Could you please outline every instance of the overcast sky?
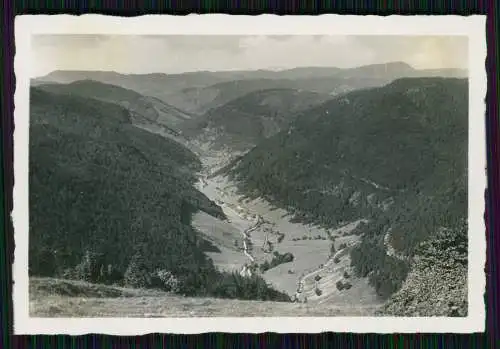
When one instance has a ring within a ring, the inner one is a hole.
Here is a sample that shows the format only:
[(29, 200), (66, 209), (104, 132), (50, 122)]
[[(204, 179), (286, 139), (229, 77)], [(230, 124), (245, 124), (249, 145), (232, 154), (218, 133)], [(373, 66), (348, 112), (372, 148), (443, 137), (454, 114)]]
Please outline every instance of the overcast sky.
[(468, 68), (468, 43), (466, 37), (422, 36), (237, 36), (140, 36), (120, 35), (116, 36), (102, 35), (40, 35), (32, 37), (32, 77), (41, 76), (55, 70), (108, 70), (125, 73), (149, 73), (153, 72), (174, 73), (202, 70), (234, 70), (283, 69), (304, 66), (331, 66), (344, 68), (382, 62), (403, 61), (418, 69), (445, 68)]

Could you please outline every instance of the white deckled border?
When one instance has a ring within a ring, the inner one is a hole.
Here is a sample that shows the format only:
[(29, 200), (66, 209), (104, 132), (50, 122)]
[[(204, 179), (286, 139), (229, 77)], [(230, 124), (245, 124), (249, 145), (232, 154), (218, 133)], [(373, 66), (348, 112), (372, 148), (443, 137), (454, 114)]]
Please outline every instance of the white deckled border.
[[(391, 16), (387, 17), (326, 15), (316, 16), (279, 16), (271, 15), (249, 16), (233, 16), (217, 14), (206, 15), (172, 16), (145, 16), (133, 18), (110, 17), (98, 15), (68, 16), (29, 15), (16, 17), (15, 24), (16, 55), (14, 64), (16, 73), (14, 151), (14, 208), (12, 214), (15, 233), (15, 259), (13, 267), (14, 334), (71, 334), (102, 333), (118, 335), (139, 335), (149, 333), (177, 333), (192, 334), (217, 331), (255, 333), (268, 332), (291, 333), (316, 333), (326, 331), (368, 333), (410, 333), (415, 332), (442, 333), (446, 332), (457, 333), (483, 332), (485, 327), (485, 306), (484, 302), (486, 249), (485, 228), (483, 216), (485, 210), (484, 193), (486, 186), (485, 98), (487, 89), (485, 65), (486, 53), (486, 16)], [(173, 318), (30, 318), (29, 313), (28, 282), (28, 154), (30, 51), (30, 39), (33, 34), (90, 34), (155, 35), (385, 35), (461, 35), (469, 37), (469, 185), (468, 196), (469, 218), (469, 316), (465, 318), (416, 317), (412, 318), (380, 317), (327, 317)]]

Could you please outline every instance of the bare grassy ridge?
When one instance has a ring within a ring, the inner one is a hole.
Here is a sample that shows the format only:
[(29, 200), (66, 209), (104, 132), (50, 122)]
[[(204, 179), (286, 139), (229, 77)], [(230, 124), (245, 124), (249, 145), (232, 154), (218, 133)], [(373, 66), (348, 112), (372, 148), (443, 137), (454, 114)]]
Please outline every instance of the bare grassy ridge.
[(343, 306), (327, 304), (320, 305), (277, 302), (228, 300), (226, 299), (182, 297), (159, 291), (151, 290), (133, 289), (93, 284), (82, 282), (48, 278), (30, 278), (30, 316), (35, 317), (196, 317), (223, 316), (227, 317), (282, 316), (372, 316), (378, 308), (374, 306)]

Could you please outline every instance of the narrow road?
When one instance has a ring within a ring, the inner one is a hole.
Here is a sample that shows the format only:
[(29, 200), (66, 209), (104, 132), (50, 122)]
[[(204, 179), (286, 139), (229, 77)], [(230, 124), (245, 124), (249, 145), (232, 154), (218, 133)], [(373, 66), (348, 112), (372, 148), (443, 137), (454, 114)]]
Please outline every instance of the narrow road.
[(248, 251), (247, 242), (246, 244), (247, 239), (250, 240), (250, 236), (249, 234), (257, 229), (261, 226), (263, 222), (262, 217), (259, 215), (256, 223), (252, 226), (242, 231), (243, 239), (244, 254), (253, 262), (255, 261), (254, 257), (252, 256), (251, 255)]

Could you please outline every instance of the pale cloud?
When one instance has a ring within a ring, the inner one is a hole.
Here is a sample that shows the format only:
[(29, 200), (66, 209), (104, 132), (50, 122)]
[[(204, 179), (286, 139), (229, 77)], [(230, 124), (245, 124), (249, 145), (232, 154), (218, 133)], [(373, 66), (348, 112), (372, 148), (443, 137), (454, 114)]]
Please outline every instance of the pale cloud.
[(32, 76), (40, 76), (55, 70), (110, 70), (126, 73), (148, 73), (152, 72), (175, 73), (200, 70), (243, 70), (289, 68), (301, 66), (332, 66), (344, 68), (368, 64), (395, 61), (404, 61), (417, 68), (467, 68), (467, 37), (411, 36), (313, 36), (290, 35), (278, 36), (177, 36), (89, 35), (45, 35), (32, 37)]
[(396, 61), (404, 61), (416, 68), (424, 69), (429, 68), (468, 68), (468, 41), (467, 37), (455, 36), (396, 36), (389, 38), (386, 36), (357, 36), (355, 40), (372, 51), (375, 55), (374, 60), (383, 61), (395, 60)]

